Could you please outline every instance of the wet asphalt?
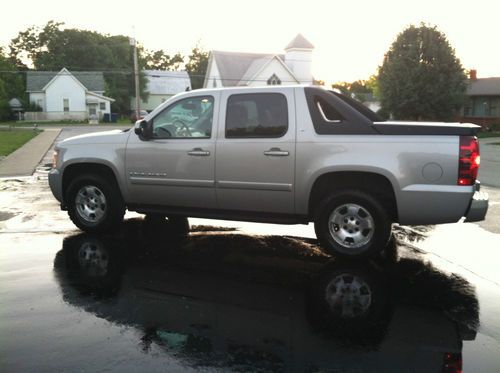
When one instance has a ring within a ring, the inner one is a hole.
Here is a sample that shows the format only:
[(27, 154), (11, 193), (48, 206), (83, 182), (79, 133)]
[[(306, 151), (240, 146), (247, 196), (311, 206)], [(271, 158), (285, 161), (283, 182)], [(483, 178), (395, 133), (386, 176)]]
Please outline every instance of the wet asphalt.
[[(450, 224), (433, 227), (395, 228), (395, 236), (388, 248), (377, 258), (364, 262), (349, 262), (325, 255), (316, 244), (311, 226), (285, 226), (190, 219), (191, 230), (187, 236), (172, 230), (167, 222), (147, 222), (140, 215), (128, 213), (125, 221), (117, 231), (106, 235), (85, 234), (75, 229), (64, 212), (60, 211), (46, 184), (47, 169), (43, 161), (34, 177), (0, 181), (0, 371), (67, 372), (147, 371), (156, 372), (209, 371), (274, 372), (458, 372), (462, 364), (464, 372), (500, 372), (500, 273), (498, 269), (500, 241), (497, 204), (492, 205), (493, 216), (480, 224)], [(486, 187), (498, 202), (498, 189), (493, 186)]]

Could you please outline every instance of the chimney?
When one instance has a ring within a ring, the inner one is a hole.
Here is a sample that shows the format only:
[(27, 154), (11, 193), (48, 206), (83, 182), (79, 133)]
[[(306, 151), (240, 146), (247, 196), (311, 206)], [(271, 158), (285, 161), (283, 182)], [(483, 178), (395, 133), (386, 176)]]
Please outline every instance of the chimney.
[(472, 82), (473, 81), (477, 80), (477, 70), (475, 69), (471, 69), (469, 72), (469, 78)]

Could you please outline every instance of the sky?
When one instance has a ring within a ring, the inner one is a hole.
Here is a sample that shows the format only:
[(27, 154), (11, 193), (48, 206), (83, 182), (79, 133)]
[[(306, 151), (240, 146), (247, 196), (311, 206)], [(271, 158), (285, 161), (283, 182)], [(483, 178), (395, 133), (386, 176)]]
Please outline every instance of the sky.
[(409, 25), (424, 22), (436, 26), (445, 34), (465, 69), (476, 69), (479, 77), (500, 76), (500, 0), (453, 1), (447, 0), (419, 0), (415, 1), (393, 0), (362, 1), (312, 0), (305, 1), (257, 0), (246, 1), (208, 0), (131, 2), (110, 0), (87, 0), (83, 1), (61, 0), (23, 0), (22, 4), (11, 1), (1, 4), (5, 15), (0, 23), (0, 46), (5, 46), (20, 32), (33, 25), (45, 25), (47, 21), (53, 20), (66, 23), (64, 27), (86, 29), (108, 34), (134, 35), (148, 49), (162, 49), (172, 54), (178, 51), (186, 55), (199, 40), (204, 49), (246, 52), (282, 53), (285, 46), (300, 32), (315, 46), (313, 58), (313, 74), (316, 79), (332, 82), (367, 79), (376, 72), (385, 54), (399, 33)]

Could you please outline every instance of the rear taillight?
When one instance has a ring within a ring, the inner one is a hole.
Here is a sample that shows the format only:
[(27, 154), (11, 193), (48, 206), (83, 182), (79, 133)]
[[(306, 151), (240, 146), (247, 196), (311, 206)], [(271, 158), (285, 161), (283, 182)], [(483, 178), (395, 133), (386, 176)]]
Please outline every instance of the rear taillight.
[(442, 372), (445, 373), (462, 373), (462, 354), (460, 353), (445, 353), (444, 356), (443, 367)]
[(480, 157), (479, 144), (477, 138), (474, 136), (460, 136), (459, 159), (458, 177), (457, 184), (460, 185), (474, 185), (477, 177), (480, 161)]

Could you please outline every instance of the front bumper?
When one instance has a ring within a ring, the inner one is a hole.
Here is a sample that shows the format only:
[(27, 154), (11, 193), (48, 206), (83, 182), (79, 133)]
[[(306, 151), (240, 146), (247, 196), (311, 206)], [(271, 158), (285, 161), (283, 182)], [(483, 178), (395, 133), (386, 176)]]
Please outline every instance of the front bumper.
[(58, 169), (53, 169), (49, 172), (48, 179), (49, 185), (52, 192), (52, 193), (57, 200), (61, 203), (63, 202), (62, 181), (62, 175)]
[(479, 181), (476, 185), (475, 191), (472, 198), (468, 209), (465, 215), (465, 222), (475, 222), (484, 220), (488, 209), (489, 203), (489, 197), (487, 193), (480, 191), (480, 184)]

